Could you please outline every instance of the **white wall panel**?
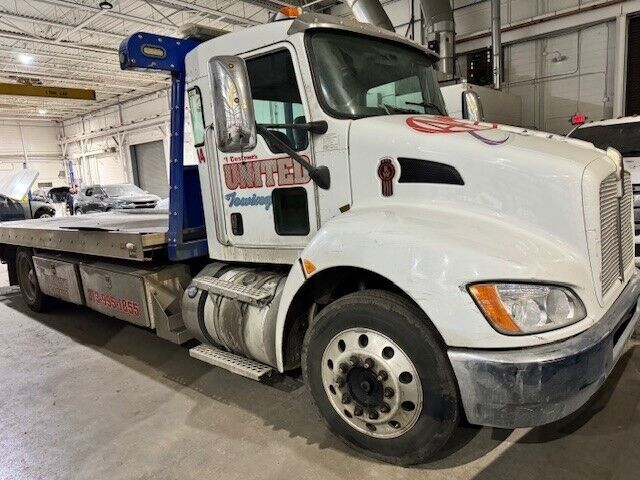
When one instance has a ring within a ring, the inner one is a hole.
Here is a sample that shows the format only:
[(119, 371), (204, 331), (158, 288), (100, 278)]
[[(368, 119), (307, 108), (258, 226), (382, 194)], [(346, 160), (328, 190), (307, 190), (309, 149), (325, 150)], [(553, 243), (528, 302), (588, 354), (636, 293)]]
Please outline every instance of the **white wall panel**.
[(615, 22), (611, 22), (582, 29), (578, 31), (509, 45), (505, 47), (505, 90), (520, 95), (523, 101), (523, 119), (526, 126), (557, 133), (565, 133), (571, 129), (570, 118), (576, 112), (584, 113), (591, 119), (609, 118), (612, 114), (614, 96), (613, 87), (615, 36)]
[(58, 139), (60, 131), (58, 125), (54, 123), (44, 122), (0, 120), (0, 176), (7, 175), (16, 170), (24, 168), (23, 164), (26, 160), (27, 167), (39, 171), (38, 183), (50, 183), (54, 186), (60, 186), (65, 184), (65, 178), (59, 178), (59, 172), (64, 169), (62, 153)]
[(97, 162), (99, 178), (94, 180), (95, 183), (108, 184), (113, 184), (126, 183), (127, 181), (126, 175), (122, 164), (119, 157), (116, 155), (97, 156), (91, 160)]

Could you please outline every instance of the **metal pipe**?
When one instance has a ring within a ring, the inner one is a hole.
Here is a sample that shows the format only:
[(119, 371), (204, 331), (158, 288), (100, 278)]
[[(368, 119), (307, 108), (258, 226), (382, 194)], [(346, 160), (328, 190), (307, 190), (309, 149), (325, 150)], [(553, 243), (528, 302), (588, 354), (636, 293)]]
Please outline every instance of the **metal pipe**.
[(450, 0), (421, 0), (421, 5), (425, 20), (425, 34), (422, 42), (426, 44), (432, 40), (438, 42), (440, 58), (439, 69), (443, 74), (453, 76), (455, 73), (454, 56), (455, 50), (455, 26), (451, 4)]
[(395, 33), (395, 29), (385, 10), (379, 0), (346, 0), (346, 2), (351, 9), (355, 17), (359, 22), (368, 23), (390, 31)]
[(493, 81), (495, 89), (500, 90), (502, 85), (502, 53), (501, 30), (501, 21), (500, 0), (491, 0), (491, 25), (492, 47), (493, 73)]

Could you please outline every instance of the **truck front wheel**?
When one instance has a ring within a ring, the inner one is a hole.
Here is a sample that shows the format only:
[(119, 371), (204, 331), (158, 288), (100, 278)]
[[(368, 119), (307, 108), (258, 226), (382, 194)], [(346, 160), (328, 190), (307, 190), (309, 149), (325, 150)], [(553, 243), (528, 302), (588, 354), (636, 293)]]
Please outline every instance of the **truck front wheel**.
[(400, 296), (383, 291), (365, 290), (342, 297), (323, 309), (310, 326), (305, 337), (302, 362), (304, 375), (314, 401), (332, 431), (352, 446), (366, 454), (387, 462), (404, 465), (423, 463), (445, 445), (457, 426), (459, 419), (459, 397), (454, 375), (441, 342), (423, 313), (413, 304)]
[(22, 296), (30, 309), (36, 312), (43, 312), (47, 310), (53, 302), (53, 298), (46, 295), (41, 291), (36, 274), (31, 252), (30, 250), (22, 248), (17, 251), (16, 258), (16, 267), (19, 284)]

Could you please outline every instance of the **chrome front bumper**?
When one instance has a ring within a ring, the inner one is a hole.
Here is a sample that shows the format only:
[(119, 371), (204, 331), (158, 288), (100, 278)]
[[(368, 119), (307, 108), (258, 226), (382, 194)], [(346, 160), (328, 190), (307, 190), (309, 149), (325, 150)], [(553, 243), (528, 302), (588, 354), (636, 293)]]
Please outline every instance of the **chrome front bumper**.
[(586, 403), (605, 381), (621, 356), (625, 344), (634, 331), (640, 315), (638, 300), (640, 293), (640, 273), (637, 271), (616, 301), (597, 324), (580, 334), (565, 340), (541, 346), (514, 350), (491, 351), (460, 349), (449, 349), (448, 354), (457, 378), (465, 412), (469, 423), (505, 428), (528, 427), (549, 423), (569, 415)]

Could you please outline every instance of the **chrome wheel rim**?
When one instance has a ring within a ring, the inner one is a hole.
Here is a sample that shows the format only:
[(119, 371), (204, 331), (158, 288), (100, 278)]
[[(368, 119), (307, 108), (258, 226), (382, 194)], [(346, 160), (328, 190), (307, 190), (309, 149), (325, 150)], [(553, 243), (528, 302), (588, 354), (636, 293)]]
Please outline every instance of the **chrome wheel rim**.
[(43, 214), (42, 214), (38, 217), (39, 219), (46, 218), (50, 218), (53, 216), (49, 215), (51, 214), (45, 213)]
[(338, 415), (353, 428), (368, 436), (385, 439), (398, 437), (404, 434), (414, 426), (421, 413), (423, 404), (421, 383), (416, 369), (413, 363), (403, 350), (390, 338), (374, 330), (365, 328), (352, 328), (344, 331), (335, 336), (328, 344), (322, 356), (322, 380), (326, 395)]
[(37, 294), (37, 281), (35, 271), (31, 267), (29, 260), (25, 257), (21, 257), (19, 263), (19, 268), (20, 284), (22, 292), (31, 304), (35, 301)]

